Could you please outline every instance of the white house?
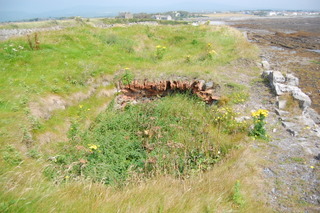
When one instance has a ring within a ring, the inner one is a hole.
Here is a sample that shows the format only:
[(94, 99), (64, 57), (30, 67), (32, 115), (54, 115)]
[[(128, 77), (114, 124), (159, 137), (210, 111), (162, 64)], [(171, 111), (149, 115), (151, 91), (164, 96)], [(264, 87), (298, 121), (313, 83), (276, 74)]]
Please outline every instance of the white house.
[(154, 15), (153, 18), (157, 20), (172, 20), (172, 17), (169, 15)]

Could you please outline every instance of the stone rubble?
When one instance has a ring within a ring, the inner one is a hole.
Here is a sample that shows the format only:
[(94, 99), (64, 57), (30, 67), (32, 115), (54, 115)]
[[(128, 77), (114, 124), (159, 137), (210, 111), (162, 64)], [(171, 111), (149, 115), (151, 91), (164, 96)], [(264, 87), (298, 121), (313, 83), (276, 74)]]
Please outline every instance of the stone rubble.
[(183, 80), (165, 80), (156, 82), (152, 82), (145, 80), (141, 81), (135, 80), (129, 84), (125, 85), (119, 82), (117, 86), (121, 93), (117, 100), (122, 107), (128, 104), (126, 103), (140, 100), (145, 101), (149, 101), (155, 99), (159, 97), (163, 97), (167, 95), (175, 92), (180, 93), (187, 93), (189, 92), (196, 95), (203, 100), (206, 104), (211, 104), (214, 102), (219, 100), (218, 96), (214, 95), (214, 92), (217, 86), (214, 82), (206, 82), (203, 80), (195, 80), (191, 81)]
[(0, 40), (6, 40), (12, 37), (19, 36), (21, 36), (34, 33), (34, 32), (49, 31), (54, 31), (63, 29), (63, 27), (59, 26), (55, 26), (51, 27), (43, 28), (23, 29), (0, 29)]
[[(275, 111), (281, 121), (283, 126), (292, 136), (296, 137), (301, 129), (301, 125), (306, 126), (312, 130), (316, 136), (320, 137), (320, 127), (316, 124), (320, 124), (320, 115), (314, 110), (310, 107), (312, 103), (310, 97), (306, 94), (298, 87), (299, 83), (299, 79), (292, 74), (287, 74), (285, 78), (282, 73), (278, 71), (270, 70), (270, 67), (264, 65), (268, 64), (267, 61), (263, 61), (261, 66), (268, 70), (263, 70), (262, 77), (268, 80), (271, 87), (274, 91), (277, 96), (276, 98), (277, 100), (276, 104), (277, 108)], [(286, 94), (291, 94), (293, 98), (299, 101), (299, 105), (302, 110), (302, 115), (295, 119), (300, 122), (300, 126), (294, 122), (289, 122), (287, 117), (283, 116), (289, 116), (289, 112), (285, 111), (287, 103), (287, 100), (281, 99), (281, 95), (282, 96)]]

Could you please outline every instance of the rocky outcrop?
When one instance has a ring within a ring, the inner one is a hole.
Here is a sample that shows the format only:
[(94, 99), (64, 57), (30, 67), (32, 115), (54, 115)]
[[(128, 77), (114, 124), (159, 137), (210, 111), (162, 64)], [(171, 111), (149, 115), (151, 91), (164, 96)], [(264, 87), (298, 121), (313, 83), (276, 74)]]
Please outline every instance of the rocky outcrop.
[(141, 81), (135, 80), (127, 85), (120, 83), (119, 82), (118, 87), (122, 93), (121, 98), (120, 105), (124, 105), (128, 102), (141, 99), (151, 99), (159, 97), (163, 97), (169, 94), (176, 93), (174, 92), (181, 93), (185, 93), (189, 92), (196, 95), (208, 104), (212, 104), (215, 101), (219, 100), (219, 97), (214, 95), (214, 91), (218, 85), (212, 82), (206, 82), (203, 80), (186, 81), (180, 80), (170, 80), (154, 82), (148, 81), (147, 80)]
[(298, 86), (299, 82), (299, 79), (291, 74), (287, 74), (285, 78), (280, 71), (279, 73), (279, 71), (265, 70), (262, 75), (263, 77), (268, 79), (270, 84), (271, 88), (275, 91), (276, 95), (280, 96), (286, 94), (292, 94), (293, 97), (297, 100), (298, 100), (301, 108), (304, 109), (311, 106), (311, 101), (310, 97), (303, 92), (301, 90)]
[[(316, 124), (320, 124), (320, 115), (316, 111), (311, 108), (311, 101), (310, 97), (303, 92), (301, 90), (298, 86), (299, 84), (299, 79), (291, 74), (287, 74), (285, 78), (280, 71), (276, 71), (270, 70), (266, 70), (262, 73), (262, 77), (268, 80), (271, 87), (274, 91), (277, 96), (277, 106), (276, 113), (279, 117), (282, 122), (282, 126), (294, 137), (298, 136), (301, 131), (301, 126), (307, 127), (309, 129), (317, 136), (320, 137), (320, 127)], [(302, 116), (296, 116), (295, 118), (299, 123), (288, 121), (288, 117), (290, 117), (290, 112), (285, 111), (287, 103), (286, 99), (280, 98), (285, 94), (291, 94), (293, 98), (299, 101), (299, 105), (302, 110)]]

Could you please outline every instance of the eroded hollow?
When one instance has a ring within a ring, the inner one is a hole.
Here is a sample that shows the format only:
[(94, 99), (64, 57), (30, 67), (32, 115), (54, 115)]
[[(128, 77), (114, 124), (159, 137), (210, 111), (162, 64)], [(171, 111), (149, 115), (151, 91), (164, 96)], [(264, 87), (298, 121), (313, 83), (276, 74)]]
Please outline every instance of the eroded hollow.
[(213, 82), (207, 82), (203, 80), (195, 80), (191, 81), (185, 80), (186, 81), (178, 80), (166, 80), (155, 82), (156, 81), (140, 80), (135, 80), (128, 84), (118, 83), (118, 88), (121, 92), (117, 99), (118, 104), (123, 108), (127, 103), (138, 102), (146, 102), (162, 97), (164, 97), (170, 94), (179, 93), (187, 93), (195, 95), (202, 99), (205, 103), (210, 104), (214, 102), (219, 100), (219, 97), (214, 94), (218, 85)]

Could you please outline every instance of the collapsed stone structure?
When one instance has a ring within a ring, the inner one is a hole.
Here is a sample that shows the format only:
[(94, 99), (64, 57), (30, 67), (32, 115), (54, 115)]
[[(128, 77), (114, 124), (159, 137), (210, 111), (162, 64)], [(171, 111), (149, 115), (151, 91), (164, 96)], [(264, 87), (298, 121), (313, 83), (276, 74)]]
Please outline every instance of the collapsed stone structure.
[(262, 77), (268, 80), (271, 87), (274, 91), (277, 97), (277, 105), (276, 114), (280, 116), (279, 118), (282, 122), (282, 124), (292, 136), (297, 136), (301, 128), (296, 123), (291, 121), (289, 112), (285, 111), (287, 103), (286, 99), (281, 96), (288, 94), (292, 95), (293, 98), (299, 102), (299, 105), (302, 110), (302, 115), (294, 117), (302, 124), (299, 124), (307, 126), (313, 130), (318, 137), (320, 137), (320, 127), (317, 125), (320, 124), (320, 116), (315, 110), (310, 107), (312, 103), (310, 97), (306, 94), (298, 87), (299, 83), (299, 79), (292, 74), (288, 74), (284, 77), (281, 72), (272, 70), (266, 70), (262, 72)]
[(203, 80), (195, 80), (191, 81), (185, 80), (166, 80), (155, 82), (145, 80), (141, 81), (137, 80), (133, 80), (130, 84), (125, 85), (120, 82), (118, 84), (118, 88), (122, 93), (118, 99), (119, 104), (122, 106), (129, 102), (133, 102), (139, 100), (150, 100), (154, 99), (158, 97), (163, 97), (170, 94), (175, 93), (185, 93), (189, 92), (196, 95), (208, 104), (212, 104), (214, 102), (219, 100), (218, 96), (214, 95), (214, 92), (218, 85), (212, 82), (206, 82)]
[(281, 72), (277, 71), (269, 70), (263, 72), (263, 77), (268, 79), (270, 83), (271, 88), (274, 89), (275, 92), (277, 96), (280, 96), (287, 93), (292, 94), (293, 97), (297, 100), (298, 100), (301, 108), (304, 109), (311, 106), (311, 101), (310, 97), (303, 92), (301, 90), (298, 86), (299, 84), (299, 79), (291, 74), (287, 74), (285, 78)]

